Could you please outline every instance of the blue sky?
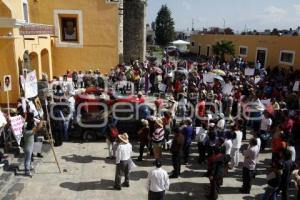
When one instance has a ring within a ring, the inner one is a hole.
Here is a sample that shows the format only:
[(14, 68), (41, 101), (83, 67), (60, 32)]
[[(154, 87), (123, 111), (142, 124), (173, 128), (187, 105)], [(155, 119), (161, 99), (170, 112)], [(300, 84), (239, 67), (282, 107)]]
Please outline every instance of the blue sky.
[(262, 31), (266, 29), (272, 29), (276, 27), (282, 29), (297, 28), (300, 24), (300, 0), (148, 0), (147, 5), (147, 22), (149, 23), (155, 20), (158, 11), (162, 4), (167, 4), (171, 11), (175, 22), (175, 28), (178, 30), (185, 30), (192, 27), (192, 19), (194, 19), (194, 27), (197, 29), (201, 29), (204, 27), (210, 27), (214, 26), (223, 27), (224, 21), (225, 20), (226, 27), (230, 27), (237, 31), (242, 31), (246, 28), (250, 30), (256, 29), (257, 30)]

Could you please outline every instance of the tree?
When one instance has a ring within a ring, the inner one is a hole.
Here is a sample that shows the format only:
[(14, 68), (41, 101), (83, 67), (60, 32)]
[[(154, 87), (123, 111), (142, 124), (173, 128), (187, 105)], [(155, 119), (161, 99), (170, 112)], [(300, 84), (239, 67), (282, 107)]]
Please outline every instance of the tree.
[(224, 33), (227, 35), (234, 35), (234, 33), (232, 29), (230, 28), (226, 28), (225, 30), (224, 28)]
[(159, 45), (165, 46), (166, 45), (170, 42), (173, 41), (174, 37), (175, 37), (174, 24), (173, 18), (171, 16), (171, 12), (166, 5), (162, 5), (162, 6), (158, 13), (156, 20), (156, 28), (155, 32), (156, 38), (156, 43)]
[(221, 61), (224, 62), (225, 60), (225, 55), (234, 55), (235, 51), (234, 45), (231, 41), (227, 41), (221, 40), (223, 41), (218, 42), (214, 45), (212, 47), (213, 53), (221, 58)]
[(277, 28), (274, 28), (271, 33), (271, 35), (274, 35), (279, 36), (279, 32)]

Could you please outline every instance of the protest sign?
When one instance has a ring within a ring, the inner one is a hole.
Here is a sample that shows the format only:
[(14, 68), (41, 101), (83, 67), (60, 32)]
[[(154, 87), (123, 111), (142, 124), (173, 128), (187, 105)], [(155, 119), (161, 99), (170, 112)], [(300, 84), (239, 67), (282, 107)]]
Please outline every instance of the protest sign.
[(7, 121), (3, 113), (3, 112), (0, 111), (0, 128), (7, 124)]
[(36, 75), (36, 71), (34, 69), (33, 71), (27, 74), (25, 84), (25, 98), (32, 98), (38, 95), (37, 79)]
[(19, 116), (10, 117), (12, 131), (15, 137), (18, 144), (20, 145), (21, 138), (23, 133), (24, 120), (22, 116), (18, 115)]
[(4, 81), (2, 82), (4, 82), (3, 86), (3, 90), (6, 92), (11, 91), (12, 90), (11, 79), (11, 75), (4, 75), (3, 79)]
[(261, 80), (261, 78), (259, 77), (255, 77), (255, 79), (254, 83), (256, 84), (260, 82)]
[(158, 85), (159, 91), (164, 92), (166, 91), (167, 85), (161, 83)]
[(216, 75), (212, 73), (205, 73), (207, 74), (203, 74), (203, 81), (205, 84), (209, 83), (213, 83), (214, 79), (214, 78)]
[(296, 81), (293, 87), (293, 91), (299, 91), (300, 81)]
[(222, 94), (229, 95), (233, 92), (232, 91), (233, 87), (232, 84), (228, 83), (224, 84), (222, 91), (224, 93)]
[(265, 100), (261, 100), (261, 103), (265, 106), (269, 105), (271, 103), (271, 99), (263, 99)]
[(255, 69), (253, 68), (245, 68), (245, 76), (253, 76), (255, 72)]

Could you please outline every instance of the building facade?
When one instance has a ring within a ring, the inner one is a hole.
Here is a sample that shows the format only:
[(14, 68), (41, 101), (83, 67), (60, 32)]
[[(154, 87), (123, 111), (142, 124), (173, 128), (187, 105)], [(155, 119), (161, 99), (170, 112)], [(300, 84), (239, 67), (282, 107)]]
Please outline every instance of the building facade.
[(249, 61), (254, 62), (259, 61), (263, 66), (268, 67), (276, 67), (274, 66), (287, 67), (292, 66), (296, 69), (300, 69), (300, 37), (296, 36), (273, 36), (251, 35), (209, 35), (200, 34), (196, 35), (192, 35), (191, 40), (191, 52), (198, 55), (213, 56), (212, 47), (217, 42), (223, 40), (232, 41), (235, 47), (235, 56), (245, 58)]
[[(0, 0), (0, 80), (3, 85), (3, 75), (12, 75), (12, 91), (8, 93), (12, 103), (15, 103), (20, 94), (20, 89), (19, 76), (22, 72), (24, 57), (24, 52), (28, 52), (30, 60), (30, 67), (36, 70), (38, 78), (42, 78), (42, 73), (46, 73), (50, 79), (54, 76), (60, 76), (64, 74), (67, 69), (73, 70), (82, 71), (99, 69), (102, 73), (106, 73), (113, 67), (119, 63), (120, 55), (123, 54), (123, 41), (119, 39), (122, 35), (122, 26), (120, 25), (122, 20), (118, 1), (108, 0), (12, 0)], [(6, 102), (6, 94), (1, 88), (0, 93), (0, 104)]]

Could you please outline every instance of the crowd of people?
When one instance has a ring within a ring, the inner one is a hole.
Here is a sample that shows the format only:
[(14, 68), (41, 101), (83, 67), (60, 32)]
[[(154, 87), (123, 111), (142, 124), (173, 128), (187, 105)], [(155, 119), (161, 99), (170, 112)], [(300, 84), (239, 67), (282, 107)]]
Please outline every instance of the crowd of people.
[[(84, 88), (95, 87), (101, 92), (94, 94), (102, 100), (106, 99), (113, 100), (117, 99), (117, 94), (125, 95), (133, 90), (139, 100), (134, 104), (143, 104), (145, 100), (143, 96), (155, 97), (153, 111), (139, 117), (140, 125), (139, 130), (136, 134), (139, 139), (139, 154), (136, 163), (150, 158), (144, 156), (145, 149), (154, 160), (155, 169), (150, 172), (148, 178), (149, 199), (164, 199), (165, 192), (169, 187), (169, 178), (178, 178), (181, 174), (181, 165), (190, 164), (191, 146), (196, 143), (198, 148), (198, 163), (207, 166), (207, 171), (205, 175), (210, 181), (209, 199), (217, 199), (223, 180), (231, 169), (242, 167), (242, 184), (240, 189), (241, 193), (249, 194), (257, 172), (256, 167), (260, 154), (270, 148), (272, 153), (272, 159), (268, 162), (267, 187), (263, 200), (276, 199), (281, 192), (281, 199), (288, 199), (289, 182), (293, 179), (300, 190), (300, 175), (296, 161), (295, 141), (299, 139), (300, 127), (300, 97), (299, 86), (295, 87), (300, 79), (299, 72), (292, 68), (285, 69), (277, 67), (264, 69), (259, 62), (252, 65), (242, 58), (238, 58), (222, 63), (217, 59), (211, 59), (206, 62), (194, 62), (187, 60), (172, 62), (165, 58), (161, 63), (134, 61), (131, 66), (119, 65), (114, 68), (107, 74), (101, 74), (100, 70), (83, 72), (69, 71), (61, 78), (56, 77), (50, 84), (53, 95), (49, 96), (43, 108), (53, 112), (54, 117), (50, 116), (53, 137), (56, 146), (61, 145), (63, 140), (69, 140), (70, 129), (76, 121), (75, 113), (78, 108), (75, 95)], [(117, 120), (108, 114), (109, 120), (105, 129), (108, 147), (108, 158), (116, 160), (116, 166), (115, 189), (119, 190), (123, 187), (129, 187), (129, 173), (134, 164), (132, 160), (132, 147), (127, 133), (120, 133), (116, 124)], [(33, 135), (41, 124), (34, 114), (26, 114), (25, 133), (26, 144), (31, 148), (25, 148), (25, 172), (30, 175)], [(162, 168), (165, 159), (163, 151), (170, 151), (174, 170), (168, 175)], [(125, 182), (121, 184), (121, 176), (125, 175)], [(31, 113), (29, 106), (25, 113)], [(239, 160), (242, 153), (244, 161)], [(250, 75), (247, 71), (254, 71)]]

